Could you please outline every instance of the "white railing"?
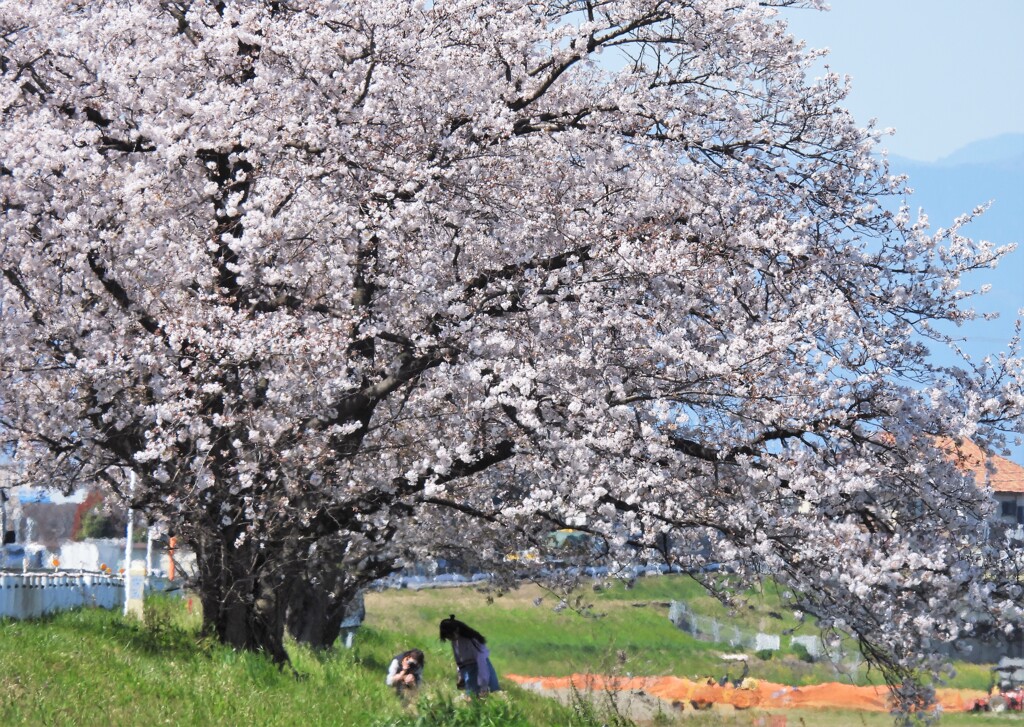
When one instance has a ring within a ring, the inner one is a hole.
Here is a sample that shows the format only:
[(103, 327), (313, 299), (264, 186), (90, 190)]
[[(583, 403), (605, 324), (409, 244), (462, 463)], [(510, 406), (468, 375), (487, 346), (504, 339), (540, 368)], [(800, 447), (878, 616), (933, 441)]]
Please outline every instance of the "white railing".
[(22, 573), (0, 572), (0, 618), (27, 619), (36, 618), (52, 613), (87, 606), (94, 606), (111, 609), (123, 606), (125, 591), (123, 577), (96, 573), (34, 572)]

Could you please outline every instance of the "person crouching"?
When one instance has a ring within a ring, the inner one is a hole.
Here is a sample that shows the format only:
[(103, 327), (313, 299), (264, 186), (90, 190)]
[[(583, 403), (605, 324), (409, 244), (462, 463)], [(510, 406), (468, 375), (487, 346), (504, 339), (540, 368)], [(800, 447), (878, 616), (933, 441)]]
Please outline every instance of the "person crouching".
[(396, 655), (390, 664), (386, 680), (386, 685), (394, 687), (398, 696), (408, 696), (408, 692), (415, 691), (421, 683), (425, 657), (424, 653), (418, 649), (412, 649)]

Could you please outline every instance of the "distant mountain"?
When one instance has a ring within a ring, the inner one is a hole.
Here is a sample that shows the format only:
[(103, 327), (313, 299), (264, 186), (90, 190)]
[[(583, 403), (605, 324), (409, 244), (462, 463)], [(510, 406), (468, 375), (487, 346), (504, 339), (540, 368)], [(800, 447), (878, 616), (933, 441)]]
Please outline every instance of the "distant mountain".
[(992, 204), (986, 212), (963, 229), (964, 235), (1002, 245), (1017, 243), (1019, 248), (1006, 257), (996, 269), (977, 271), (962, 282), (971, 289), (991, 284), (991, 293), (973, 300), (977, 311), (999, 313), (998, 320), (973, 322), (958, 333), (965, 338), (964, 347), (976, 358), (1006, 350), (1006, 345), (1013, 335), (1013, 325), (1018, 310), (1024, 308), (1024, 134), (1002, 136), (973, 143), (936, 162), (921, 162), (898, 157), (889, 158), (892, 172), (907, 174), (914, 193), (908, 200), (913, 214), (922, 208), (927, 214), (932, 228), (949, 227), (956, 218), (980, 205)]
[(891, 171), (906, 173), (915, 192), (911, 200), (912, 210), (922, 206), (929, 215), (933, 226), (948, 226), (956, 216), (990, 202), (992, 208), (970, 226), (970, 235), (1001, 244), (1012, 242), (1024, 243), (1024, 134), (1012, 134), (975, 142), (936, 162), (922, 162), (899, 157), (890, 157)]
[[(961, 339), (962, 348), (976, 361), (1007, 350), (1007, 344), (1013, 336), (1017, 311), (1024, 308), (1024, 134), (1012, 134), (975, 142), (932, 164), (890, 156), (890, 167), (893, 172), (907, 174), (914, 193), (908, 201), (913, 214), (922, 209), (927, 213), (932, 230), (950, 225), (956, 217), (980, 205), (992, 202), (989, 210), (967, 226), (963, 232), (972, 238), (987, 240), (998, 245), (1017, 243), (1018, 248), (1003, 259), (997, 268), (975, 271), (961, 282), (966, 289), (978, 289), (991, 284), (991, 292), (968, 303), (980, 312), (999, 314), (996, 320), (972, 322), (946, 332)], [(931, 350), (936, 361), (952, 364), (957, 363), (936, 344)], [(1024, 464), (1024, 446), (1011, 447), (1014, 461)]]
[(1021, 169), (1024, 165), (1024, 134), (1007, 134), (992, 138), (974, 142), (935, 162), (937, 166), (983, 165), (1004, 168), (1012, 168)]

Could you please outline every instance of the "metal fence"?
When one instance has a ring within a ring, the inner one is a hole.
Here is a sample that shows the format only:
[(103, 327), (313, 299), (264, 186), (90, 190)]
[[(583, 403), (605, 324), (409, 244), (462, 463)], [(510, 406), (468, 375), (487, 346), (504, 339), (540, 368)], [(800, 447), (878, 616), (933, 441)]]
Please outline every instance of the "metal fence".
[(1, 572), (0, 577), (0, 618), (25, 619), (37, 618), (51, 613), (88, 606), (93, 606), (111, 609), (123, 606), (125, 594), (124, 577), (95, 573), (39, 572), (16, 573)]
[(782, 649), (784, 638), (791, 651), (796, 646), (802, 646), (813, 659), (830, 661), (837, 665), (841, 663), (844, 671), (854, 671), (859, 668), (862, 658), (857, 650), (844, 651), (839, 644), (826, 646), (820, 637), (812, 635), (784, 635), (745, 630), (731, 623), (716, 618), (694, 614), (682, 601), (671, 601), (669, 611), (669, 618), (676, 627), (699, 639), (728, 646), (732, 649), (759, 651), (778, 651)]

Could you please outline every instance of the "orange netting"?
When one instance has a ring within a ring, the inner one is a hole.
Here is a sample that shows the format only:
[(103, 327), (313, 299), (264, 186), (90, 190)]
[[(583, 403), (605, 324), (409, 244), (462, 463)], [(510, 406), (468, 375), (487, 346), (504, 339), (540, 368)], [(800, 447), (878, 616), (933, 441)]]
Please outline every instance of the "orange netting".
[[(703, 706), (717, 703), (730, 704), (738, 708), (839, 708), (886, 712), (890, 709), (888, 688), (832, 683), (795, 687), (751, 679), (740, 687), (701, 683), (677, 677), (635, 677), (625, 678), (575, 674), (569, 677), (532, 677), (516, 675), (507, 675), (509, 679), (520, 684), (555, 690), (573, 687), (581, 691), (639, 690), (672, 702), (677, 701)], [(936, 696), (944, 711), (951, 712), (969, 710), (976, 699), (987, 697), (986, 692), (979, 690), (939, 689)]]

